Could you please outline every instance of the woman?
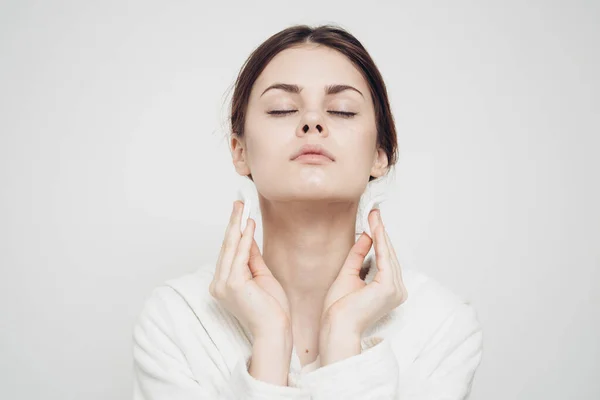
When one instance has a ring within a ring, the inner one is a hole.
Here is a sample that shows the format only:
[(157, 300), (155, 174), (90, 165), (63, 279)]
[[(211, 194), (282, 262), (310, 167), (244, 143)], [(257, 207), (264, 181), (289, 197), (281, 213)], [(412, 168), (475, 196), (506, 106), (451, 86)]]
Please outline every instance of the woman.
[[(263, 226), (263, 254), (254, 239), (255, 220), (242, 220), (243, 203), (236, 200), (217, 261), (155, 289), (147, 301), (134, 330), (135, 398), (151, 400), (170, 399), (466, 399), (482, 353), (482, 331), (473, 307), (433, 280), (400, 265), (378, 209), (368, 213), (369, 232), (355, 237), (358, 203), (369, 181), (385, 176), (397, 160), (397, 139), (386, 90), (378, 69), (359, 41), (347, 32), (334, 26), (293, 26), (272, 36), (251, 54), (236, 80), (231, 112), (231, 155), (237, 173), (252, 180), (258, 193)], [(365, 257), (373, 246), (375, 256)]]

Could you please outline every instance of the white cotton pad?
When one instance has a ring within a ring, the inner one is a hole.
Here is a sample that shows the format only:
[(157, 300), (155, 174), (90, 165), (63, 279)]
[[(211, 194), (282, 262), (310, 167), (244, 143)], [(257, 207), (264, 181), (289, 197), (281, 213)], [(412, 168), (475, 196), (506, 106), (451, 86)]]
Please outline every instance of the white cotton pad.
[(386, 182), (382, 179), (370, 181), (360, 200), (357, 217), (357, 227), (356, 234), (357, 236), (364, 232), (368, 234), (372, 239), (372, 234), (369, 223), (368, 218), (370, 211), (374, 209), (380, 209), (380, 204), (388, 199)]
[[(369, 183), (360, 200), (358, 209), (356, 234), (358, 237), (364, 230), (372, 239), (372, 235), (368, 220), (368, 216), (371, 210), (376, 209), (380, 209), (380, 204), (387, 200), (386, 185), (379, 179)], [(238, 187), (236, 191), (236, 199), (244, 202), (244, 206), (241, 220), (240, 231), (242, 234), (247, 224), (247, 221), (251, 216), (258, 215), (258, 194), (254, 182), (245, 176), (240, 178)]]
[(253, 182), (247, 177), (242, 177), (238, 186), (236, 193), (236, 200), (241, 200), (244, 204), (241, 221), (240, 230), (242, 234), (247, 224), (248, 219), (255, 208), (256, 188)]
[(244, 205), (242, 215), (240, 229), (240, 231), (243, 235), (243, 232), (247, 224), (248, 219), (250, 214), (250, 210), (252, 205), (252, 201), (247, 195), (247, 193), (241, 190), (238, 190), (237, 196), (237, 200), (240, 200), (244, 202)]
[(366, 207), (363, 209), (362, 218), (362, 222), (364, 230), (372, 239), (372, 235), (368, 219), (369, 214), (371, 210), (376, 209), (380, 209), (380, 204), (386, 200), (387, 200), (387, 196), (383, 193), (382, 193), (369, 200)]

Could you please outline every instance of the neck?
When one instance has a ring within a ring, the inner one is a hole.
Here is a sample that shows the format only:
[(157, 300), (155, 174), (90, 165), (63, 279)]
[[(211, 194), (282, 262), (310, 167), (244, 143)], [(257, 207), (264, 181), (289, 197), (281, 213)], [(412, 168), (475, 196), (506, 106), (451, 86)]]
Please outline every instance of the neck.
[(261, 198), (261, 208), (263, 232), (263, 259), (285, 291), (289, 301), (292, 313), (306, 317), (319, 317), (325, 296), (336, 277), (355, 241), (355, 228), (358, 203), (350, 202), (268, 202)]

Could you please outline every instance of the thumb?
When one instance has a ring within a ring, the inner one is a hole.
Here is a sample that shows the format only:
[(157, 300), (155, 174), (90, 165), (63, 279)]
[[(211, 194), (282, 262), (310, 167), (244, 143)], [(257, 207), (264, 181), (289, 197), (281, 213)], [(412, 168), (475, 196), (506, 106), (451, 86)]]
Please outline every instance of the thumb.
[(360, 271), (364, 262), (364, 260), (370, 249), (373, 242), (371, 238), (364, 231), (351, 249), (340, 271), (340, 275), (344, 274), (349, 275), (359, 276)]
[(259, 248), (255, 239), (254, 238), (251, 246), (248, 264), (253, 277), (268, 275), (272, 275), (271, 271), (268, 268), (264, 261)]

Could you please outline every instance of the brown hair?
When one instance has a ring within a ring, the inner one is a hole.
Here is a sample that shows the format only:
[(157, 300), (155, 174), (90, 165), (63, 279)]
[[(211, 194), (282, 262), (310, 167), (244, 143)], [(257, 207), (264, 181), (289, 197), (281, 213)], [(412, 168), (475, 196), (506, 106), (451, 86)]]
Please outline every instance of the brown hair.
[[(312, 43), (322, 45), (338, 51), (346, 56), (359, 70), (368, 84), (374, 104), (377, 133), (377, 146), (383, 148), (388, 158), (388, 167), (395, 165), (398, 157), (396, 128), (390, 107), (386, 87), (382, 77), (372, 58), (360, 42), (352, 35), (341, 27), (330, 25), (324, 25), (313, 28), (306, 25), (296, 25), (285, 29), (271, 36), (252, 52), (242, 67), (236, 80), (232, 98), (230, 118), (231, 122), (231, 131), (239, 137), (243, 137), (246, 112), (251, 91), (253, 84), (269, 62), (280, 52), (293, 46), (305, 43)], [(368, 181), (376, 179), (371, 176)]]

